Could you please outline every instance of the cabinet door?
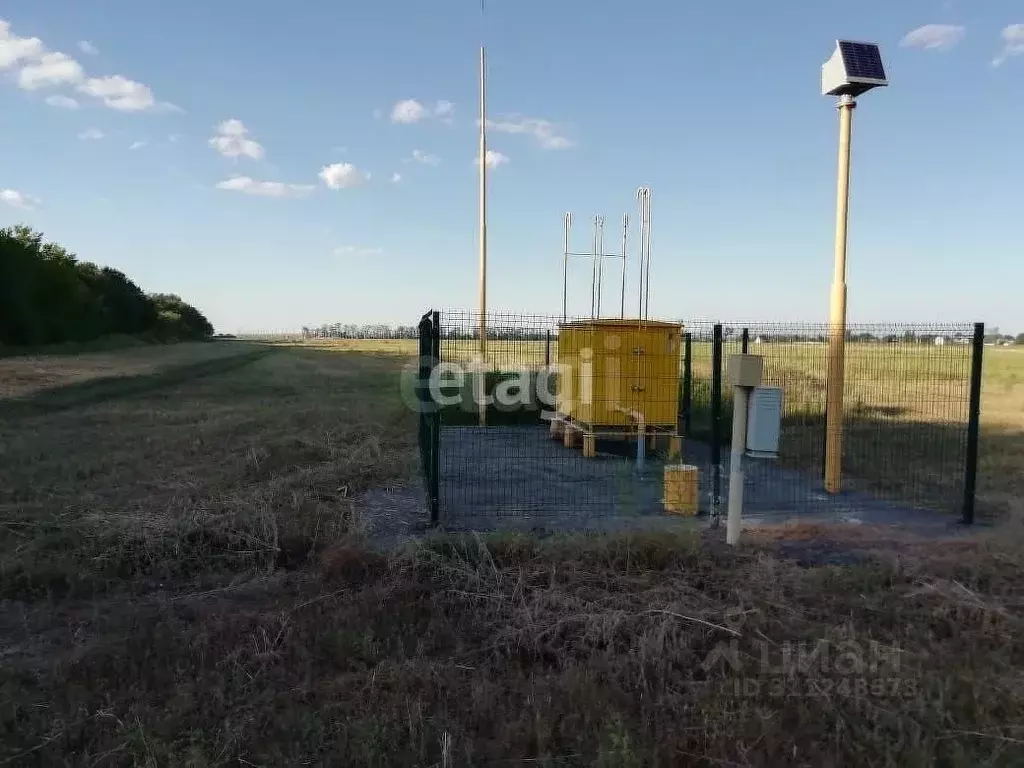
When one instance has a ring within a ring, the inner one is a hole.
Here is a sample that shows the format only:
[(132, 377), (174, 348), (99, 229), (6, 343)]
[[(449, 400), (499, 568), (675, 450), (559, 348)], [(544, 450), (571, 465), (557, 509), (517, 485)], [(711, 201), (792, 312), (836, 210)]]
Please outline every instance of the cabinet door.
[(642, 409), (649, 424), (667, 426), (677, 424), (679, 404), (678, 404), (680, 335), (677, 329), (647, 328), (640, 333), (640, 342), (636, 347), (637, 373), (635, 386), (638, 400), (643, 404)]

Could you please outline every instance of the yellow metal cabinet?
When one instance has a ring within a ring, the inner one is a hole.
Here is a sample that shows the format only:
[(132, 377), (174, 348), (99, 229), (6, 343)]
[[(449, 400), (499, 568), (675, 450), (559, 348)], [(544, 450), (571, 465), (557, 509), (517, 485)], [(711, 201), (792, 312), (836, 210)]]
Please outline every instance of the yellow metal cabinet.
[(559, 370), (557, 406), (560, 413), (583, 425), (602, 427), (630, 426), (636, 423), (635, 414), (641, 414), (649, 427), (676, 427), (678, 416), (680, 339), (682, 324), (656, 321), (624, 320), (592, 320), (560, 324), (559, 330)]

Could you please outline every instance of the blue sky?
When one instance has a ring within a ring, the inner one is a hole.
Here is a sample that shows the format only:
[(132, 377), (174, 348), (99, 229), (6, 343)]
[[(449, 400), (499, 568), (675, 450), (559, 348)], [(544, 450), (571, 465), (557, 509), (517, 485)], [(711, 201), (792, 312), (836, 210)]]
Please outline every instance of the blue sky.
[[(124, 0), (5, 0), (0, 33), (0, 226), (24, 221), (88, 259), (122, 269), (147, 290), (177, 292), (203, 309), (220, 330), (287, 329), (333, 321), (412, 322), (426, 308), (476, 306), (476, 63), (481, 35), (488, 48), (490, 147), (504, 159), (490, 174), (490, 300), (491, 308), (554, 314), (560, 311), (562, 213), (576, 213), (576, 247), (589, 245), (586, 219), (601, 213), (608, 220), (606, 242), (617, 246), (622, 212), (636, 217), (635, 188), (653, 188), (652, 316), (826, 321), (832, 264), (836, 161), (836, 110), (819, 92), (819, 70), (839, 37), (880, 42), (892, 85), (863, 96), (855, 116), (849, 279), (850, 321), (985, 320), (1006, 330), (1024, 331), (1022, 212), (1024, 94), (1024, 10), (1013, 0), (901, 0), (687, 3), (676, 0), (489, 0), (484, 21), (475, 0), (132, 2)], [(570, 274), (570, 311), (589, 309), (589, 267), (578, 261)], [(618, 294), (611, 277), (604, 295)]]

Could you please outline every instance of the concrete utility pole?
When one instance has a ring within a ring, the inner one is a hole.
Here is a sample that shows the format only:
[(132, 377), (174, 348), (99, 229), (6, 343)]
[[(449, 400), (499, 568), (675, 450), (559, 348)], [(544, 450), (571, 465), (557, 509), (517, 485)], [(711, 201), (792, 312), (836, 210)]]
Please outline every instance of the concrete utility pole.
[(486, 424), (487, 319), (487, 206), (486, 202), (487, 190), (486, 97), (486, 55), (484, 46), (480, 46), (479, 56), (480, 103), (479, 158), (479, 336), (479, 349), (480, 365), (478, 401), (480, 427)]
[(837, 39), (835, 51), (822, 67), (821, 91), (823, 95), (837, 97), (839, 114), (839, 146), (833, 280), (830, 295), (830, 328), (828, 357), (824, 486), (828, 493), (839, 493), (842, 489), (845, 350), (847, 309), (847, 257), (852, 119), (857, 97), (875, 88), (888, 86), (888, 81), (878, 44)]
[(830, 493), (838, 493), (842, 487), (842, 468), (844, 427), (843, 423), (847, 287), (846, 282), (846, 267), (848, 236), (852, 115), (857, 103), (851, 96), (845, 95), (840, 98), (838, 106), (840, 118), (834, 269), (830, 300), (830, 330), (827, 383), (825, 488)]

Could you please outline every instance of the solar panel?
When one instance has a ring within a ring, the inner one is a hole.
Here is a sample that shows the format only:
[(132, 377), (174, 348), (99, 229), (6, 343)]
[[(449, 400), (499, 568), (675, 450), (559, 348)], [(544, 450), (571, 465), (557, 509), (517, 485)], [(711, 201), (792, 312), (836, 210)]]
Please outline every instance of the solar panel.
[(839, 41), (839, 47), (846, 70), (847, 75), (852, 78), (863, 78), (875, 80), (887, 80), (879, 48), (877, 45), (847, 41)]

